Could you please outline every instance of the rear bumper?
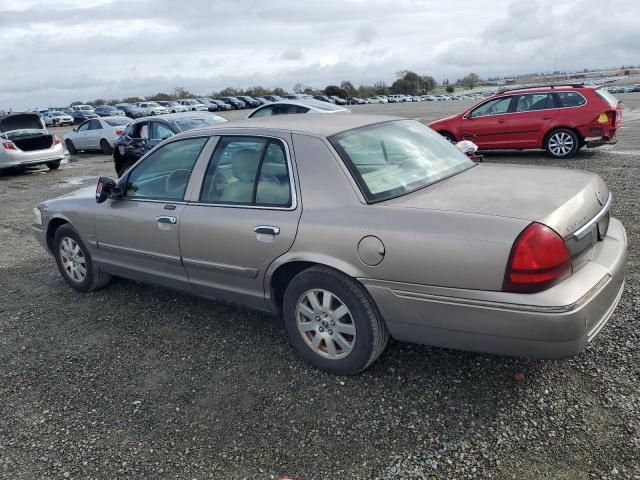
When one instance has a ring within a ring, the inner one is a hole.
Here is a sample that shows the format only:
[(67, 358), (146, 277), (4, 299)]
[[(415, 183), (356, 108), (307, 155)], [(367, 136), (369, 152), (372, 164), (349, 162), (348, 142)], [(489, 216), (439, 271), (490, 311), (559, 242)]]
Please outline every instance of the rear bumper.
[(616, 137), (617, 129), (615, 126), (600, 124), (584, 126), (578, 128), (581, 136), (584, 140), (585, 144), (588, 148), (592, 148), (604, 145), (613, 144), (617, 143)]
[(31, 151), (11, 150), (4, 150), (4, 155), (0, 155), (0, 168), (4, 168), (44, 164), (63, 160), (65, 156), (64, 150), (62, 144), (59, 144), (47, 149)]
[(393, 337), (398, 340), (471, 351), (549, 359), (575, 356), (597, 336), (614, 312), (623, 292), (627, 244), (626, 231), (618, 220), (612, 218), (607, 238), (595, 247), (590, 261), (566, 280), (546, 291), (534, 294), (522, 294), (443, 288), (366, 279), (360, 279), (375, 301)]

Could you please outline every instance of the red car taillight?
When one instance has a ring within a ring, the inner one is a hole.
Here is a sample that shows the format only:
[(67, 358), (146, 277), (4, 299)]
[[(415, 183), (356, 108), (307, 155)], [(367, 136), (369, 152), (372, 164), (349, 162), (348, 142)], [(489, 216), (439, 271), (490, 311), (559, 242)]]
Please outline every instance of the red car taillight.
[(2, 145), (6, 150), (18, 150), (17, 146), (11, 141), (4, 141), (3, 140)]
[(61, 144), (61, 140), (58, 136), (54, 136), (54, 146), (57, 145)]
[(522, 293), (534, 293), (547, 289), (572, 274), (572, 267), (569, 249), (563, 239), (553, 229), (538, 223), (532, 223), (520, 233), (513, 245), (507, 266), (503, 289), (504, 291)]
[(124, 130), (122, 129), (115, 129), (115, 133), (117, 136), (121, 136), (124, 132)]

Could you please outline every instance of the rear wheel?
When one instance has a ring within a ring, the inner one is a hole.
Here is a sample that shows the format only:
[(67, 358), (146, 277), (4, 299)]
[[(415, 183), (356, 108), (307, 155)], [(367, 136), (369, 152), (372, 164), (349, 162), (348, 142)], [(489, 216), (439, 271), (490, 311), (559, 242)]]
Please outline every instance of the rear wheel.
[(456, 144), (456, 140), (455, 138), (451, 133), (444, 131), (443, 132), (439, 132), (441, 136), (442, 136), (448, 140), (452, 143)]
[(79, 292), (86, 293), (102, 288), (108, 284), (112, 276), (94, 267), (91, 256), (88, 250), (76, 230), (69, 224), (65, 224), (58, 228), (54, 236), (53, 245), (53, 251), (59, 271), (66, 282), (75, 290)]
[(365, 369), (378, 358), (386, 346), (389, 337), (389, 333), (372, 300), (364, 288), (346, 275), (326, 267), (313, 267), (303, 271), (293, 278), (285, 292), (283, 303), (285, 325), (292, 342), (302, 356), (314, 366), (338, 375), (353, 375)]
[(113, 149), (106, 139), (101, 139), (100, 144), (101, 152), (106, 155), (110, 155), (113, 151)]
[(65, 142), (67, 149), (70, 154), (77, 154), (77, 150), (75, 146), (71, 140), (67, 139)]
[(60, 166), (61, 161), (53, 161), (55, 162), (50, 162), (45, 165), (51, 170), (57, 170)]
[(567, 129), (556, 129), (549, 133), (545, 141), (545, 149), (551, 157), (563, 159), (572, 157), (580, 147), (580, 140), (574, 131)]

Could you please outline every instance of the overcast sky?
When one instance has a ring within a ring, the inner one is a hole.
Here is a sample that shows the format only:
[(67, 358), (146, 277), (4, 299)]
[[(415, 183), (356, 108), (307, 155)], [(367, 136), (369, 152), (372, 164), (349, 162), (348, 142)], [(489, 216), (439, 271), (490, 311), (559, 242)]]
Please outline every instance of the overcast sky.
[(181, 86), (199, 93), (209, 93), (229, 86), (242, 87), (257, 85), (290, 89), (298, 82), (318, 88), (347, 79), (355, 85), (381, 80), (391, 84), (396, 70), (407, 69), (434, 76), (438, 81), (457, 78), (473, 70), (482, 76), (553, 70), (555, 57), (560, 70), (640, 63), (640, 0), (513, 0), (458, 0), (451, 2), (428, 0), (201, 0), (0, 0), (0, 108), (29, 109), (49, 106), (46, 85), (51, 103), (65, 105), (72, 101), (149, 95)]

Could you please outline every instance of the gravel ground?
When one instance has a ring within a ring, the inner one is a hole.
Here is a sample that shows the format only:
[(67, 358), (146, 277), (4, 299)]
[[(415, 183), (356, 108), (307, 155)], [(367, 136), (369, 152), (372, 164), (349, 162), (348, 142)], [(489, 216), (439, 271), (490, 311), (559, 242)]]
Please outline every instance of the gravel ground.
[[(626, 225), (630, 245), (626, 291), (615, 314), (594, 344), (573, 360), (540, 361), (476, 354), (394, 342), (371, 368), (357, 377), (337, 378), (312, 369), (302, 362), (289, 344), (281, 320), (266, 315), (124, 280), (115, 280), (109, 288), (84, 296), (69, 289), (60, 277), (53, 262), (30, 235), (31, 209), (40, 201), (94, 182), (99, 174), (114, 175), (109, 156), (81, 154), (55, 172), (40, 168), (0, 173), (0, 478), (14, 479), (96, 478), (265, 479), (426, 479), (435, 478), (468, 479), (640, 479), (640, 355), (638, 350), (640, 313), (640, 94), (621, 95), (625, 105), (625, 120), (617, 146), (585, 151), (569, 161), (554, 161), (537, 152), (487, 153), (486, 162), (553, 165), (590, 170), (604, 176), (615, 196), (614, 214)], [(443, 102), (394, 105), (365, 105), (352, 110), (434, 119), (461, 110), (463, 103)], [(231, 119), (243, 116), (246, 112), (230, 112)]]

